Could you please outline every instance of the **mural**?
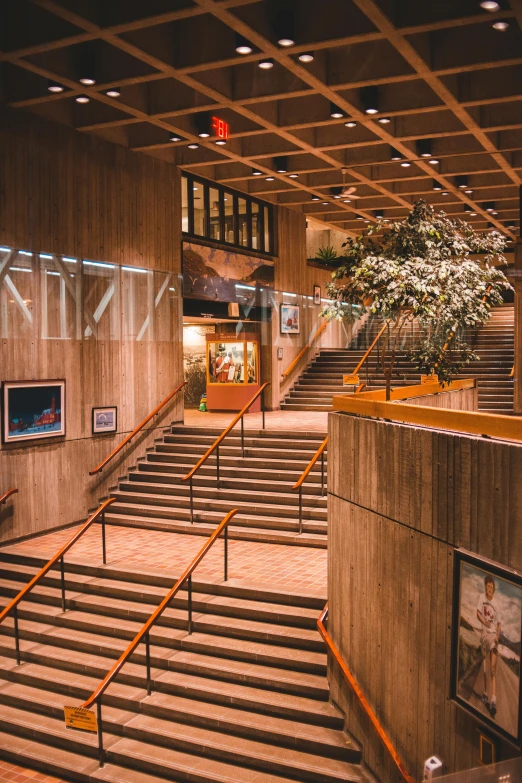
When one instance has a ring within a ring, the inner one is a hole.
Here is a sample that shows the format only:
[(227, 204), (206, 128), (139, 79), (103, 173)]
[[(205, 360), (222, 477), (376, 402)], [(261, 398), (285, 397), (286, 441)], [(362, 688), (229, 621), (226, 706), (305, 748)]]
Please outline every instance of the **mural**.
[(253, 286), (274, 287), (274, 267), (271, 261), (242, 254), (238, 252), (225, 250), (189, 243), (183, 243), (183, 265), (184, 297), (227, 302), (236, 302), (236, 284), (240, 283)]
[(187, 384), (184, 391), (185, 408), (195, 408), (199, 407), (201, 396), (206, 390), (206, 334), (215, 332), (215, 326), (183, 325), (183, 349), (184, 377)]

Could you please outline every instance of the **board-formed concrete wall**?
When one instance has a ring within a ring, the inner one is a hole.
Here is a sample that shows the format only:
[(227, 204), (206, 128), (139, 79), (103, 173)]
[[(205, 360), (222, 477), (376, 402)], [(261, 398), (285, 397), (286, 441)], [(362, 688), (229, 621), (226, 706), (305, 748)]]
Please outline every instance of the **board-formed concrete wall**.
[[(515, 569), (522, 571), (522, 445), (332, 412), (329, 417), (328, 501), (329, 505), (329, 631), (408, 768), (417, 779), (422, 778), (422, 762), (433, 753), (443, 758), (447, 772), (477, 766), (478, 748), (477, 723), (450, 700), (450, 673), (454, 548), (461, 547)], [(384, 783), (400, 781), (374, 730), (334, 664), (329, 667), (333, 698), (345, 712), (348, 729), (363, 746), (365, 760)], [(507, 743), (500, 744), (501, 759), (517, 754)]]

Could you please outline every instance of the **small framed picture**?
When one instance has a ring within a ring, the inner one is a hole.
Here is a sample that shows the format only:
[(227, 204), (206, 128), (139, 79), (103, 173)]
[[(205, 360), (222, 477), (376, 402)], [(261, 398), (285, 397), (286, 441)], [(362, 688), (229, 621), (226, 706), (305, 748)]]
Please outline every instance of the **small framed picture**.
[(4, 381), (2, 388), (3, 411), (2, 432), (2, 441), (6, 444), (13, 443), (32, 442), (42, 439), (61, 437), (65, 435), (65, 380), (46, 380), (44, 381)]
[(319, 305), (321, 304), (321, 287), (318, 285), (314, 285), (314, 304)]
[(108, 433), (117, 432), (117, 406), (111, 406), (109, 407), (100, 407), (92, 409), (92, 434)]
[(281, 334), (300, 334), (300, 310), (299, 305), (289, 304), (281, 304), (280, 309), (280, 330)]
[(520, 667), (522, 628), (522, 575), (495, 563), (462, 550), (456, 550), (455, 555), (451, 680), (451, 698), (492, 732), (521, 748), (521, 690)]

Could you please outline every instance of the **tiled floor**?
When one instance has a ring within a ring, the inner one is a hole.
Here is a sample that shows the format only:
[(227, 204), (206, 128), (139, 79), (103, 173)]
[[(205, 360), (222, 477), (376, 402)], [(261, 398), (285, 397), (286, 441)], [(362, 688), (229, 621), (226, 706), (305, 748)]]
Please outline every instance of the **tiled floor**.
[(12, 783), (64, 783), (61, 779), (14, 765), (9, 762), (0, 759), (0, 781)]
[[(272, 430), (309, 431), (316, 431), (327, 434), (327, 413), (316, 411), (267, 411), (265, 415), (266, 419), (266, 428)], [(189, 426), (226, 427), (232, 420), (236, 414), (232, 412), (209, 412), (203, 413), (195, 409), (185, 409), (185, 424)], [(261, 429), (262, 413), (254, 413), (245, 415), (244, 420), (246, 429)]]

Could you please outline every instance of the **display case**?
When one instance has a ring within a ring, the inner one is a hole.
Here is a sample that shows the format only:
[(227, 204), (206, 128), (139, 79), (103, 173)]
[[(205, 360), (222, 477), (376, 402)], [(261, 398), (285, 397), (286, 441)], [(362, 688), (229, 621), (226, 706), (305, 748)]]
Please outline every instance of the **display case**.
[[(207, 406), (209, 410), (240, 410), (253, 395), (260, 385), (260, 364), (259, 359), (260, 347), (258, 338), (254, 335), (242, 335), (238, 336), (209, 334), (207, 338)], [(261, 409), (259, 400), (252, 405), (251, 412)]]

